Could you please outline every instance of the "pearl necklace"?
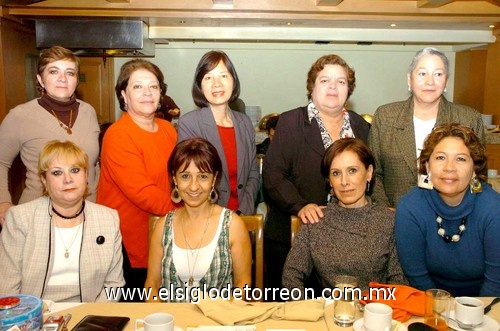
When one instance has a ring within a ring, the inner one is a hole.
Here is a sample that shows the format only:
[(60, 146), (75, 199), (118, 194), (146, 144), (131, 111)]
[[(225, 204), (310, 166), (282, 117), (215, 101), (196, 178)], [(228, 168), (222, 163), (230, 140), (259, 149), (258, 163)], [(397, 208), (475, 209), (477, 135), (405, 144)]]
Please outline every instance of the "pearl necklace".
[(442, 223), (443, 219), (438, 215), (436, 219), (436, 221), (438, 224), (438, 235), (440, 235), (446, 243), (455, 242), (459, 242), (462, 234), (465, 230), (466, 229), (465, 225), (467, 220), (467, 217), (463, 217), (460, 224), (458, 233), (451, 235), (453, 236), (447, 235), (446, 235), (445, 231), (443, 228)]

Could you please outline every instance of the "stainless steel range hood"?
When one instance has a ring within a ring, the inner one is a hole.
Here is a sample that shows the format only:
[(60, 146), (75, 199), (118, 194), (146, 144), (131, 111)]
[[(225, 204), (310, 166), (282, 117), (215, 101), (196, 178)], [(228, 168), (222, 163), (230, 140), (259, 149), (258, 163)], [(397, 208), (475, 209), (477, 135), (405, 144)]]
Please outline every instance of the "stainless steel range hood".
[(148, 27), (143, 21), (119, 20), (95, 20), (85, 19), (81, 20), (73, 19), (36, 19), (36, 39), (37, 47), (41, 49), (50, 47), (54, 45), (59, 45), (72, 50), (79, 56), (89, 56), (98, 57), (102, 56), (115, 57), (154, 57), (155, 53), (155, 44), (153, 40), (148, 39)]

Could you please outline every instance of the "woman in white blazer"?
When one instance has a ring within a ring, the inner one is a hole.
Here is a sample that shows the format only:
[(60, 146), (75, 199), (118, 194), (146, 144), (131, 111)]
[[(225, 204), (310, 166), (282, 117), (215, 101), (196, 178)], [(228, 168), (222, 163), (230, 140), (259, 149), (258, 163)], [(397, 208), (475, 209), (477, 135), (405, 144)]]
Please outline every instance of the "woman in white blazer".
[[(122, 265), (122, 244), (117, 211), (85, 200), (89, 190), (87, 183), (88, 175), (88, 156), (72, 142), (51, 141), (45, 145), (40, 154), (38, 170), (44, 189), (44, 196), (30, 202), (11, 207), (7, 214), (5, 225), (0, 235), (0, 270), (2, 270), (2, 280), (0, 284), (0, 297), (15, 294), (28, 294), (55, 301), (91, 302), (98, 301), (116, 301), (120, 299), (119, 290), (124, 284)], [(119, 293), (113, 297), (107, 295), (106, 289)]]

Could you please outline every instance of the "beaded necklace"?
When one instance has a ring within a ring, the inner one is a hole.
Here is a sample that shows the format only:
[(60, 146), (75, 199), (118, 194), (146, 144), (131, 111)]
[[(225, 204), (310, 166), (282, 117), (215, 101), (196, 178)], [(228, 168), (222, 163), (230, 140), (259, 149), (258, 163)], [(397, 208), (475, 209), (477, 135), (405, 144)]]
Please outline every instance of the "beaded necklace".
[(70, 116), (68, 125), (64, 124), (59, 118), (53, 109), (50, 109), (50, 110), (57, 120), (61, 128), (65, 129), (68, 135), (71, 135), (72, 133), (72, 128), (71, 130), (72, 122), (73, 111), (71, 108), (70, 112)]
[(60, 213), (52, 206), (52, 210), (55, 214), (61, 218), (68, 220), (74, 219), (78, 217), (84, 210), (85, 206), (85, 200), (82, 201), (82, 206), (80, 210), (75, 214), (71, 216), (65, 216)]
[(461, 223), (459, 227), (459, 231), (451, 236), (446, 234), (442, 224), (443, 219), (438, 215), (436, 219), (436, 221), (438, 224), (438, 235), (440, 235), (446, 243), (455, 242), (453, 243), (459, 242), (462, 234), (465, 230), (466, 229), (465, 225), (467, 220), (467, 217), (463, 217), (461, 221)]

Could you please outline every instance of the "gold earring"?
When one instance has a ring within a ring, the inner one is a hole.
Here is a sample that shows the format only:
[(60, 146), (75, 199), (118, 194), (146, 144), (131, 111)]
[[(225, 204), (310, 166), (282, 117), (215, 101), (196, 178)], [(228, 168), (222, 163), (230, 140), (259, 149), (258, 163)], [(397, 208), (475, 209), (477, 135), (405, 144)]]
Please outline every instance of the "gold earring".
[(476, 194), (482, 192), (482, 187), (481, 183), (477, 178), (475, 175), (471, 180), (470, 183), (470, 190), (471, 194)]

